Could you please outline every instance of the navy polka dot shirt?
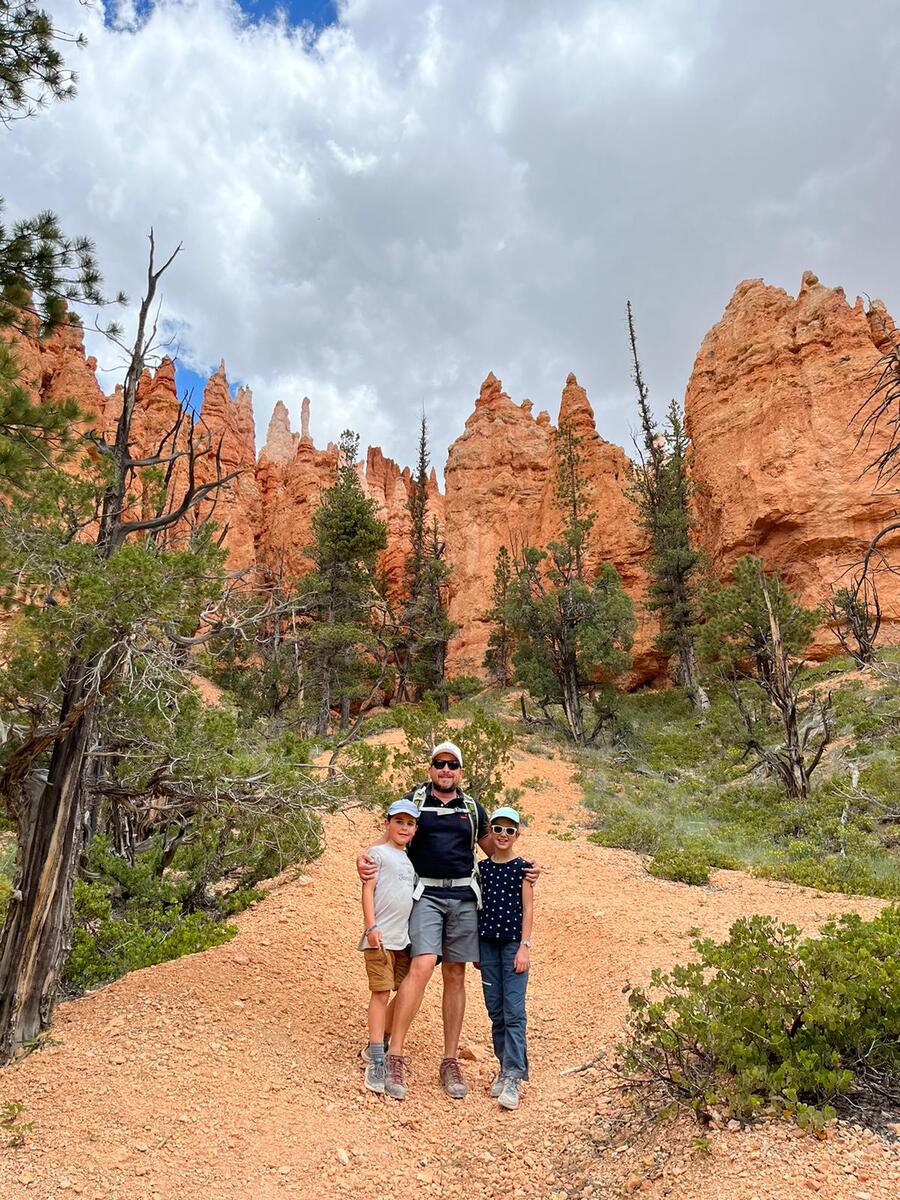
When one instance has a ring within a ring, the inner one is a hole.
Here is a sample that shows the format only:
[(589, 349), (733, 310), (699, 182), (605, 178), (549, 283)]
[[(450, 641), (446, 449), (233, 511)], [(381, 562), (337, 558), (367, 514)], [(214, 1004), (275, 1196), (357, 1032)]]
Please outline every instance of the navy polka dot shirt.
[(522, 888), (525, 871), (529, 865), (521, 856), (502, 863), (487, 859), (479, 862), (479, 869), (483, 900), (483, 906), (479, 914), (479, 932), (481, 936), (502, 940), (521, 941), (523, 919)]

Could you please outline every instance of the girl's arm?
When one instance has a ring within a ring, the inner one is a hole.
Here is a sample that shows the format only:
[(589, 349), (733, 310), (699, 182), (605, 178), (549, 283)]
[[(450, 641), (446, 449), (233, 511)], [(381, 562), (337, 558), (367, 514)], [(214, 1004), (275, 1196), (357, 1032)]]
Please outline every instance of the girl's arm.
[(374, 900), (376, 879), (372, 878), (364, 883), (362, 889), (362, 904), (364, 923), (364, 927), (367, 931), (366, 936), (368, 944), (371, 948), (379, 948), (381, 944), (381, 934), (375, 922), (374, 907)]
[(514, 968), (517, 973), (521, 973), (529, 969), (530, 961), (530, 947), (525, 944), (531, 940), (533, 925), (533, 884), (524, 877), (522, 885), (522, 902), (523, 908), (522, 939), (514, 961)]

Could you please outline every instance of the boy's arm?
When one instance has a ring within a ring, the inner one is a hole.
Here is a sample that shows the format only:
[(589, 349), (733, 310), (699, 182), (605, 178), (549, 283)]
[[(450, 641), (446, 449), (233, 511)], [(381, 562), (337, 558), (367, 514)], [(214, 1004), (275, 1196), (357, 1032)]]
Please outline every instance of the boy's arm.
[(530, 963), (530, 946), (526, 945), (531, 939), (533, 924), (533, 885), (524, 877), (522, 885), (522, 901), (523, 909), (522, 938), (514, 962), (514, 969), (518, 974), (528, 970)]
[(362, 889), (362, 904), (364, 923), (364, 928), (366, 932), (366, 940), (371, 948), (381, 948), (381, 934), (375, 922), (374, 906), (375, 886), (375, 877), (365, 882)]

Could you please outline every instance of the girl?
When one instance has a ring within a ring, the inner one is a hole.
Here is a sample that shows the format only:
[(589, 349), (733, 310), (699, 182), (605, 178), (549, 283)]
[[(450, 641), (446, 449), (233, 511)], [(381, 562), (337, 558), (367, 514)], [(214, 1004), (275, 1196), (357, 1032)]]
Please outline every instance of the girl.
[(479, 864), (483, 900), (479, 918), (480, 965), (485, 1003), (492, 1022), (493, 1048), (499, 1063), (499, 1071), (489, 1092), (504, 1109), (514, 1110), (519, 1104), (519, 1083), (528, 1078), (525, 998), (530, 960), (533, 913), (533, 887), (524, 877), (529, 864), (515, 853), (520, 824), (519, 812), (509, 807), (500, 807), (489, 819), (495, 849), (490, 857)]

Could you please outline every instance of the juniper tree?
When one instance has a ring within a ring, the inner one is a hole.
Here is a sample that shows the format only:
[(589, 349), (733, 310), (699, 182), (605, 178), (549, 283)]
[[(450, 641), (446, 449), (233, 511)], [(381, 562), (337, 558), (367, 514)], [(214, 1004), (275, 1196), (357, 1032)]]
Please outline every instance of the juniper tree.
[[(59, 974), (70, 936), (73, 886), (85, 827), (87, 766), (103, 698), (124, 680), (135, 682), (154, 670), (153, 644), (186, 642), (207, 603), (216, 577), (216, 549), (204, 529), (195, 529), (186, 547), (178, 552), (166, 546), (169, 531), (235, 477), (216, 466), (207, 482), (198, 482), (197, 463), (214, 449), (182, 412), (154, 455), (135, 454), (131, 438), (140, 378), (152, 348), (154, 328), (150, 316), (159, 280), (176, 255), (157, 268), (151, 232), (148, 280), (122, 391), (122, 405), (113, 436), (95, 439), (98, 477), (90, 483), (93, 509), (71, 490), (79, 482), (48, 471), (41, 490), (26, 496), (3, 512), (2, 593), (8, 600), (30, 597), (25, 628), (17, 640), (17, 669), (7, 686), (6, 739), (0, 764), (0, 797), (17, 829), (17, 859), (13, 894), (0, 939), (0, 1064), (46, 1026), (56, 999)], [(133, 512), (132, 497), (148, 471), (159, 503), (142, 513)], [(175, 461), (185, 468), (172, 492), (157, 485)], [(29, 655), (35, 665), (25, 674)]]
[[(516, 675), (551, 722), (550, 705), (562, 706), (565, 732), (578, 745), (594, 741), (608, 715), (608, 703), (602, 702), (611, 680), (628, 666), (635, 625), (632, 605), (612, 564), (604, 563), (592, 578), (586, 568), (588, 541), (594, 518), (587, 510), (588, 500), (578, 437), (570, 427), (561, 426), (556, 438), (557, 471), (555, 501), (564, 521), (560, 541), (551, 541), (545, 549), (525, 546), (509, 589), (507, 616), (515, 641), (513, 659)], [(586, 728), (583, 710), (585, 696), (594, 705), (593, 729)]]
[[(301, 645), (304, 674), (304, 698), (315, 711), (315, 732), (324, 736), (330, 729), (332, 708), (339, 708), (341, 730), (348, 728), (351, 705), (372, 691), (372, 672), (380, 658), (373, 622), (373, 612), (379, 600), (375, 580), (377, 554), (386, 547), (386, 525), (377, 517), (375, 503), (364, 494), (357, 471), (358, 435), (348, 430), (341, 435), (335, 483), (323, 492), (313, 519), (313, 541), (308, 550), (314, 569), (301, 580), (300, 593), (308, 618)], [(387, 659), (382, 653), (380, 661), (382, 679)]]
[(484, 617), (492, 626), (483, 663), (495, 683), (502, 687), (508, 686), (512, 677), (512, 662), (513, 638), (509, 623), (507, 608), (509, 600), (510, 587), (514, 577), (512, 560), (506, 546), (502, 545), (499, 549), (495, 561), (491, 599), (493, 604)]
[(632, 306), (629, 300), (626, 308), (641, 431), (638, 458), (631, 494), (636, 503), (639, 520), (650, 541), (648, 608), (659, 614), (660, 630), (655, 646), (673, 659), (675, 684), (683, 688), (698, 711), (708, 709), (709, 699), (699, 681), (695, 646), (698, 624), (698, 613), (694, 582), (702, 556), (691, 544), (690, 482), (688, 472), (689, 445), (678, 406), (673, 399), (667, 413), (667, 427), (661, 432), (650, 409), (648, 390), (644, 381), (638, 355)]
[[(735, 563), (733, 585), (710, 584), (702, 601), (706, 620), (698, 639), (698, 650), (705, 660), (716, 665), (729, 688), (745, 728), (744, 747), (780, 781), (788, 796), (805, 799), (809, 792), (811, 778), (832, 735), (828, 720), (830, 696), (821, 701), (814, 691), (806, 697), (801, 693), (799, 677), (803, 654), (822, 613), (802, 607), (791, 594), (776, 571), (768, 575), (760, 558), (746, 555)], [(769, 713), (774, 708), (781, 728), (780, 744), (773, 746), (768, 731)]]

